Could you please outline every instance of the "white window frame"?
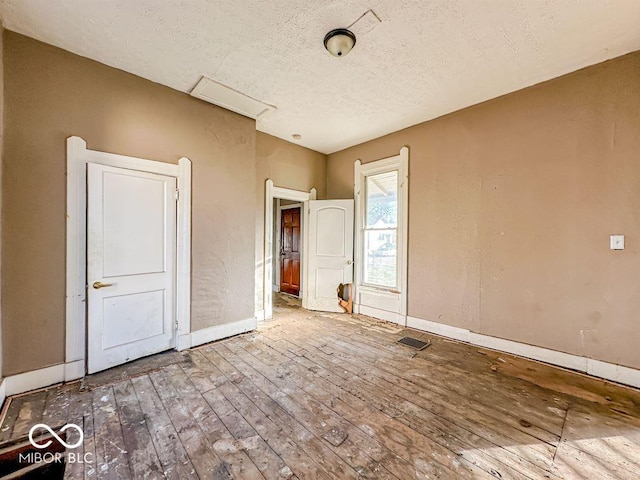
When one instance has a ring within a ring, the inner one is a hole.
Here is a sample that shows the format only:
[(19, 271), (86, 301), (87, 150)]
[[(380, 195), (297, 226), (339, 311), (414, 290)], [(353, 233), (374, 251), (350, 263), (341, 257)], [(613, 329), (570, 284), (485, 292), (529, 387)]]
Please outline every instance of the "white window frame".
[[(355, 297), (354, 310), (359, 313), (394, 322), (406, 326), (407, 306), (408, 204), (409, 176), (408, 166), (409, 156), (409, 147), (402, 147), (399, 155), (364, 164), (359, 159), (355, 163), (354, 181), (355, 219), (356, 224), (355, 235), (355, 267), (354, 271), (355, 291)], [(391, 287), (378, 286), (364, 283), (364, 227), (366, 223), (366, 177), (391, 171), (398, 171), (397, 250), (397, 288)]]
[[(400, 238), (400, 224), (399, 211), (396, 211), (397, 217), (395, 227), (372, 228), (367, 226), (366, 214), (368, 207), (368, 194), (366, 184), (366, 178), (376, 175), (378, 173), (368, 173), (363, 178), (363, 196), (363, 206), (362, 225), (361, 234), (363, 235), (362, 240), (363, 241), (361, 253), (364, 254), (366, 242), (366, 232), (369, 231), (375, 232), (395, 230), (397, 243)], [(397, 252), (395, 257), (396, 263), (396, 274), (395, 285), (391, 286), (372, 283), (366, 281), (366, 275), (364, 270), (365, 264), (364, 258), (360, 265), (360, 271), (362, 282), (362, 286), (377, 289), (386, 289), (395, 292), (400, 292), (400, 279), (398, 270), (400, 262), (400, 257)], [(388, 173), (393, 171), (397, 171), (397, 183), (400, 184), (400, 170), (392, 169), (385, 172), (380, 172), (381, 174)], [(399, 204), (401, 202), (397, 200)]]

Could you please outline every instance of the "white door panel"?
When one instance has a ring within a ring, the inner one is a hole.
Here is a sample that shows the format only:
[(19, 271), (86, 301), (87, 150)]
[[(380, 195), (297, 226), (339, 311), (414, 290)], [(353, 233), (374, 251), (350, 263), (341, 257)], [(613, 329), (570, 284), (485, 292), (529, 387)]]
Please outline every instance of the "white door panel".
[(353, 200), (322, 200), (306, 202), (305, 206), (308, 210), (308, 236), (309, 248), (306, 256), (308, 277), (307, 309), (318, 310), (334, 312), (343, 312), (338, 304), (337, 289), (340, 283), (351, 283), (353, 279)]
[(88, 372), (92, 373), (174, 347), (176, 228), (176, 179), (172, 177), (88, 163), (87, 273), (88, 282)]
[(104, 230), (104, 277), (133, 275), (164, 271), (166, 258), (164, 248), (166, 243), (157, 239), (163, 239), (166, 221), (164, 208), (156, 208), (163, 205), (166, 187), (166, 177), (145, 179), (127, 174), (115, 174), (110, 172), (103, 175), (103, 222), (110, 227)]
[[(103, 300), (104, 311), (103, 320), (103, 349), (108, 349), (164, 334), (164, 290), (138, 293), (127, 295), (120, 295), (111, 297), (105, 296)], [(141, 314), (139, 320), (134, 316)]]

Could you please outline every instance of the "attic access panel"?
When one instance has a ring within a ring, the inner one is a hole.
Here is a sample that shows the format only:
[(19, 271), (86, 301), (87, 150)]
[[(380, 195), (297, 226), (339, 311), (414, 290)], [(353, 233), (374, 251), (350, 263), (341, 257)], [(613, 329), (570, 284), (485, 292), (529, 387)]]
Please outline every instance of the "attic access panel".
[(256, 120), (260, 115), (269, 110), (276, 110), (275, 106), (264, 103), (218, 82), (203, 76), (191, 93), (192, 96), (234, 112)]

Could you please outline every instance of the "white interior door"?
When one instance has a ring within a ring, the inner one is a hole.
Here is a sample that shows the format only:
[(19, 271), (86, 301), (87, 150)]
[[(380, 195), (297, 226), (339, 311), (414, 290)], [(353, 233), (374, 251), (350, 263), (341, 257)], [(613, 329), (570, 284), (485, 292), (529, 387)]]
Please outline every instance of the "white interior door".
[(337, 289), (340, 283), (353, 283), (353, 261), (354, 203), (352, 199), (348, 200), (313, 200), (305, 203), (308, 213), (308, 249), (305, 255), (307, 266), (308, 286), (306, 308), (313, 310), (317, 310), (333, 312), (343, 312), (338, 304)]
[(87, 269), (88, 291), (88, 372), (92, 373), (174, 347), (176, 235), (176, 178), (156, 174), (88, 163)]

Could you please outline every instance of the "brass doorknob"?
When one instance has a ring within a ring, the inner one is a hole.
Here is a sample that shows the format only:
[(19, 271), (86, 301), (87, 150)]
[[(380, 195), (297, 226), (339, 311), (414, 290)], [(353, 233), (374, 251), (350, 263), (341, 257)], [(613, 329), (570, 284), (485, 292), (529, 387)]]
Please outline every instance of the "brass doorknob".
[(113, 286), (113, 284), (106, 284), (99, 281), (95, 281), (92, 285), (94, 289), (99, 289), (101, 288)]

